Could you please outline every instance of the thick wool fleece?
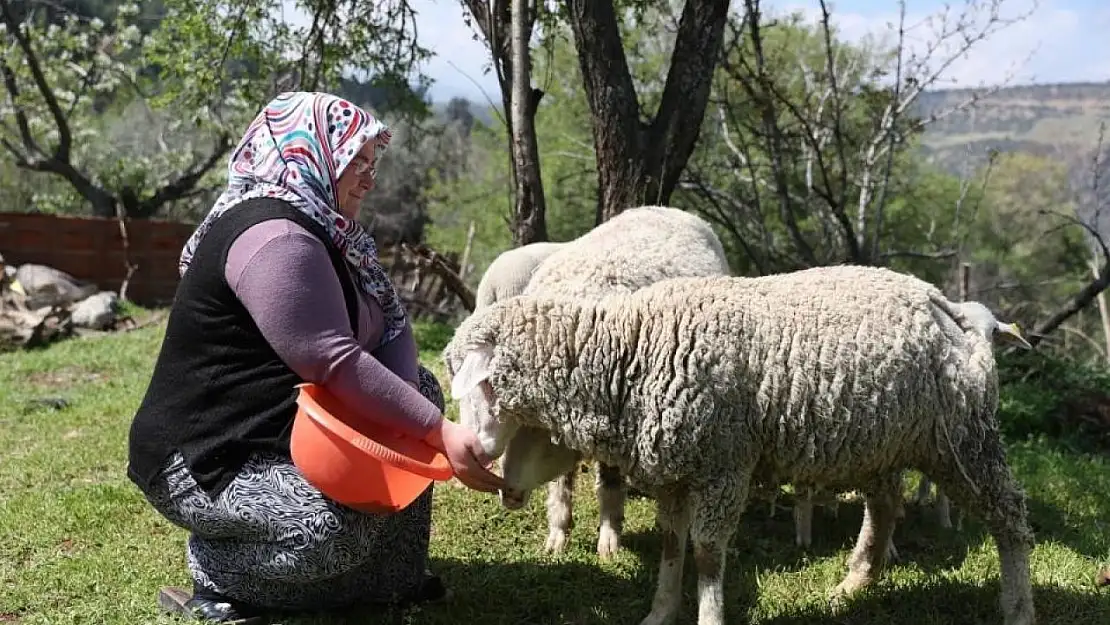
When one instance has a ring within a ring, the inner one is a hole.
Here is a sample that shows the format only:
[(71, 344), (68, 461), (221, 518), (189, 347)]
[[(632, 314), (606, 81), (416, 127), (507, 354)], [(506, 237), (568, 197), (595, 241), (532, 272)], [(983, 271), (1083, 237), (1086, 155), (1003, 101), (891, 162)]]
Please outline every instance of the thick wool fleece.
[(476, 308), (480, 309), (506, 298), (521, 294), (539, 266), (551, 255), (568, 244), (561, 242), (540, 242), (526, 245), (508, 250), (498, 255), (485, 271), (476, 291)]
[[(544, 429), (565, 446), (621, 468), (635, 485), (651, 491), (659, 501), (660, 525), (665, 531), (663, 571), (681, 570), (682, 545), (688, 528), (699, 563), (700, 623), (720, 623), (719, 583), (725, 548), (754, 482), (802, 482), (837, 489), (861, 488), (868, 493), (868, 514), (842, 587), (848, 593), (868, 583), (880, 565), (891, 531), (896, 472), (913, 466), (934, 476), (955, 498), (983, 516), (998, 545), (1003, 574), (1002, 607), (1007, 625), (1031, 623), (1034, 618), (1027, 559), (1033, 542), (1023, 495), (1007, 467), (996, 424), (997, 380), (991, 343), (936, 288), (887, 270), (857, 267), (829, 267), (764, 278), (688, 278), (665, 281), (631, 294), (593, 301), (542, 294), (503, 301), (461, 324), (444, 355), (457, 371), (469, 348), (492, 348), (489, 379), (497, 418)], [(660, 618), (674, 609), (677, 574), (661, 574), (652, 616)]]
[[(954, 342), (937, 323), (939, 292), (910, 285), (898, 274), (881, 270), (862, 274), (855, 267), (837, 267), (755, 279), (719, 277), (670, 280), (606, 303), (540, 295), (519, 299), (472, 318), (457, 330), (455, 345), (486, 341), (496, 346), (493, 383), (501, 409), (519, 417), (522, 423), (549, 429), (562, 444), (622, 468), (640, 486), (659, 486), (678, 480), (702, 481), (738, 464), (753, 463), (773, 481), (786, 479), (829, 485), (858, 483), (861, 475), (888, 472), (931, 453), (948, 454), (965, 439), (968, 428), (992, 427), (997, 393), (991, 345), (970, 331)], [(989, 422), (983, 426), (968, 425), (967, 420)]]
[(523, 294), (565, 295), (586, 298), (633, 292), (661, 280), (679, 277), (728, 275), (730, 270), (722, 245), (712, 228), (703, 219), (679, 209), (659, 206), (645, 206), (626, 210), (573, 241), (547, 258), (536, 271)]
[[(523, 292), (528, 294), (541, 293), (591, 299), (632, 292), (662, 280), (677, 277), (727, 275), (731, 272), (721, 243), (709, 224), (699, 217), (681, 210), (662, 206), (645, 206), (627, 210), (556, 250), (539, 264)], [(624, 480), (617, 468), (599, 462), (595, 472), (599, 511), (597, 554), (606, 557), (618, 550), (624, 505)], [(545, 550), (558, 553), (565, 546), (572, 523), (572, 505), (576, 467), (549, 483), (546, 503), (549, 529)], [(535, 457), (568, 457), (567, 449), (554, 446), (542, 432), (521, 429), (512, 440), (506, 462), (515, 454), (526, 453)]]

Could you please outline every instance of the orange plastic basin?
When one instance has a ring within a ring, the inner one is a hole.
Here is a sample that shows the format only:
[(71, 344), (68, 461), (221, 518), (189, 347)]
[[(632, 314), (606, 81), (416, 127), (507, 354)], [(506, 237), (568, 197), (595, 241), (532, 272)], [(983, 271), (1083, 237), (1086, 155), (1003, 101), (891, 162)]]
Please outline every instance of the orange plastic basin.
[(414, 501), (432, 482), (450, 480), (454, 474), (447, 457), (424, 442), (375, 424), (353, 413), (328, 392), (314, 383), (298, 384), (297, 410), (291, 435), (291, 459), (309, 482), (333, 500), (358, 510), (373, 513), (390, 513), (402, 510)]

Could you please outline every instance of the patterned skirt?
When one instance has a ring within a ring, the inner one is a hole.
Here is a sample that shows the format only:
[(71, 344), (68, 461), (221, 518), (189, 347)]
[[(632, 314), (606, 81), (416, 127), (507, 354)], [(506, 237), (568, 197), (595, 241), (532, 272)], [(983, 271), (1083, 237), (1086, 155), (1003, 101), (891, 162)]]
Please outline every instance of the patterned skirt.
[[(431, 521), (432, 487), (401, 512), (389, 515), (373, 515), (359, 512), (331, 501), (307, 482), (289, 459), (270, 454), (253, 454), (228, 486), (213, 500), (196, 484), (179, 453), (173, 456), (146, 498), (169, 521), (189, 531), (185, 556), (196, 587), (262, 608), (294, 610), (322, 610), (368, 603), (399, 601), (418, 589), (428, 574), (427, 561)], [(439, 384), (428, 370), (421, 366), (419, 391), (442, 410), (444, 402)]]

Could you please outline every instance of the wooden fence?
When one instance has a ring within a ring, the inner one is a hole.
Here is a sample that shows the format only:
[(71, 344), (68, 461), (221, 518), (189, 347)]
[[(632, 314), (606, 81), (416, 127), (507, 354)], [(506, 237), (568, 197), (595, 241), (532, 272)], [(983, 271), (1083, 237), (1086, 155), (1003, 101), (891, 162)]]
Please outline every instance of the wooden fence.
[[(17, 265), (27, 263), (48, 265), (98, 285), (103, 290), (119, 291), (128, 271), (119, 223), (115, 219), (72, 217), (18, 213), (0, 213), (0, 250), (8, 264)], [(128, 222), (128, 238), (130, 245), (130, 260), (137, 267), (129, 282), (127, 294), (130, 299), (144, 305), (161, 305), (171, 301), (178, 281), (177, 260), (182, 246), (194, 229), (194, 225), (162, 221), (144, 220)]]
[(404, 244), (397, 244), (379, 250), (379, 256), (401, 298), (405, 303), (407, 311), (411, 319), (423, 319), (440, 322), (448, 322), (464, 310), (473, 310), (473, 296), (458, 278), (460, 265), (455, 253), (441, 254), (424, 246), (410, 247)]
[[(127, 221), (129, 253), (125, 255), (119, 223), (115, 219), (75, 217), (18, 213), (0, 213), (0, 252), (10, 266), (28, 263), (48, 265), (98, 285), (101, 289), (118, 291), (128, 275), (127, 260), (136, 266), (127, 287), (128, 298), (142, 305), (161, 306), (172, 301), (178, 282), (178, 258), (182, 247), (195, 228), (193, 224), (148, 220)], [(424, 246), (413, 247), (399, 244), (384, 246), (380, 251), (380, 257), (413, 319), (448, 321), (459, 312), (473, 307), (473, 297), (458, 280), (459, 264), (455, 254), (440, 254)]]

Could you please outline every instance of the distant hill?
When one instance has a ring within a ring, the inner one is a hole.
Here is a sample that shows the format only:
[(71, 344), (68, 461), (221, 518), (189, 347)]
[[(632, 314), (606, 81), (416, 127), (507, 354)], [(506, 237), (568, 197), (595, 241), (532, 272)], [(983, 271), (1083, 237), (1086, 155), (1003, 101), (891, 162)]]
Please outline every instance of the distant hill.
[[(986, 96), (973, 107), (950, 114), (928, 126), (924, 138), (925, 147), (930, 159), (952, 172), (960, 170), (968, 157), (984, 158), (991, 148), (1006, 152), (1021, 152), (1069, 158), (1088, 153), (1096, 145), (1100, 121), (1110, 125), (1110, 82), (1097, 83), (1046, 84), (1009, 87)], [(951, 110), (971, 98), (975, 91), (964, 89), (925, 92), (919, 99), (917, 113), (923, 115)]]
[[(1096, 145), (1100, 121), (1108, 124), (1106, 142), (1110, 145), (1110, 82), (1028, 85), (1008, 87), (982, 97), (974, 106), (945, 115), (928, 126), (923, 140), (928, 158), (948, 171), (958, 173), (964, 168), (968, 158), (985, 159), (991, 148), (1004, 152), (1025, 152), (1046, 156), (1072, 158), (1086, 154)], [(917, 102), (916, 113), (923, 116), (957, 109), (977, 92), (969, 88), (924, 92)], [(491, 103), (470, 101), (469, 110), (479, 122), (485, 124), (497, 123)], [(432, 109), (443, 115), (449, 102), (435, 102)]]

